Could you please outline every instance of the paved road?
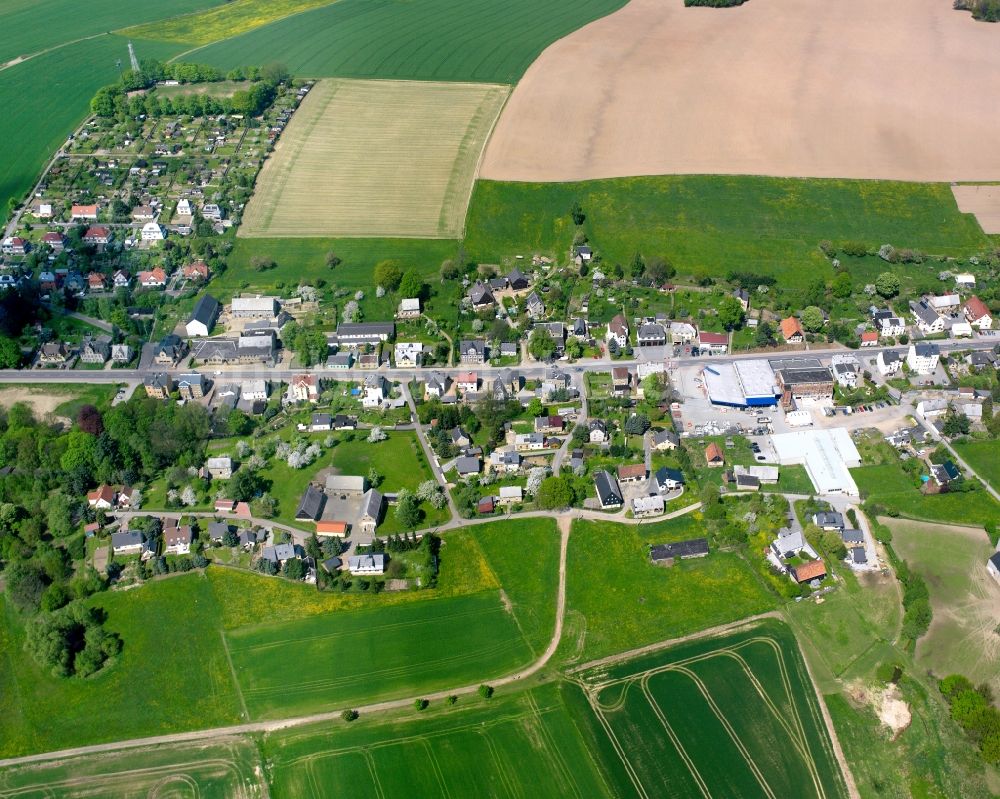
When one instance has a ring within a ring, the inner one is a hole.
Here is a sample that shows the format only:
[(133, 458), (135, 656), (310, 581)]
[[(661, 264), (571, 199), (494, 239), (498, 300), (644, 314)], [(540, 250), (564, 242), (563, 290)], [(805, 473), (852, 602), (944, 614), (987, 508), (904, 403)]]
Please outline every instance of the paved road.
[[(351, 379), (359, 380), (371, 374), (372, 370), (353, 369), (332, 371), (322, 368), (301, 369), (271, 368), (262, 366), (258, 368), (223, 370), (216, 376), (213, 369), (201, 369), (207, 376), (225, 380), (266, 379), (285, 382), (295, 375), (313, 373), (330, 380)], [(183, 373), (191, 370), (182, 365), (172, 368), (148, 368), (107, 372), (74, 373), (69, 381), (62, 370), (39, 370), (30, 372), (30, 380), (39, 382), (77, 382), (94, 383), (123, 382), (130, 379), (141, 379), (160, 372)], [(753, 352), (722, 356), (688, 357), (668, 358), (672, 363), (679, 366), (723, 364), (752, 359), (801, 356), (806, 357), (828, 357), (837, 353), (853, 352), (842, 347), (828, 348), (792, 352)], [(578, 361), (574, 364), (558, 363), (552, 365), (529, 363), (515, 368), (527, 378), (541, 378), (553, 369), (578, 375), (588, 372), (607, 371), (612, 365), (633, 367), (650, 359), (638, 358), (615, 361), (605, 358)], [(402, 382), (421, 379), (432, 370), (452, 375), (469, 370), (468, 366), (425, 369), (382, 367), (377, 371), (388, 378)], [(1000, 341), (995, 339), (961, 340), (948, 339), (936, 341), (943, 351), (992, 349)], [(25, 370), (0, 370), (0, 382), (22, 382), (29, 373)], [(489, 378), (507, 367), (478, 366), (474, 369), (482, 377)], [(873, 356), (884, 350), (900, 350), (898, 346), (869, 348), (863, 354)]]
[(448, 483), (442, 470), (438, 463), (437, 458), (430, 445), (423, 427), (419, 422), (416, 405), (409, 389), (408, 382), (404, 381), (401, 385), (401, 391), (409, 407), (412, 416), (414, 428), (421, 446), (434, 477), (442, 488), (448, 501), (452, 521), (459, 518), (458, 508), (448, 488)]
[(113, 333), (113, 325), (103, 320), (76, 312), (67, 312), (67, 316), (84, 322), (99, 329), (109, 333)]

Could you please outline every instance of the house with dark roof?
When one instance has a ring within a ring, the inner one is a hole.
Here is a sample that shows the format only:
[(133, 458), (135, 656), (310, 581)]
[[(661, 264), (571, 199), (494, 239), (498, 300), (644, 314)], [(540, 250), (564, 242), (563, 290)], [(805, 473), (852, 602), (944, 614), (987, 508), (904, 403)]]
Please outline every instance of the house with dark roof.
[(468, 295), (469, 300), (474, 310), (483, 310), (493, 307), (496, 303), (495, 298), (489, 286), (482, 282), (476, 282), (470, 289)]
[(324, 492), (314, 485), (310, 484), (302, 496), (295, 513), (295, 519), (301, 521), (315, 521), (319, 519), (326, 502), (326, 496)]
[(639, 326), (637, 337), (637, 343), (641, 347), (665, 346), (667, 337), (666, 331), (662, 325), (654, 322), (647, 322)]
[(506, 277), (507, 283), (511, 290), (516, 291), (526, 290), (529, 286), (529, 279), (516, 267), (511, 270)]
[(662, 467), (654, 473), (658, 488), (661, 493), (666, 493), (682, 487), (685, 483), (683, 472), (679, 470), (666, 467)]
[(1000, 551), (996, 551), (987, 561), (987, 572), (1000, 584)]
[(487, 357), (487, 349), (485, 340), (479, 339), (461, 340), (459, 349), (460, 363), (465, 364), (480, 364), (484, 363)]
[(812, 519), (813, 523), (818, 527), (827, 531), (835, 531), (844, 530), (845, 526), (844, 516), (840, 513), (835, 511), (822, 511), (813, 514)]
[(599, 470), (594, 476), (597, 495), (602, 508), (607, 509), (620, 509), (623, 505), (623, 497), (621, 489), (616, 478), (611, 474), (605, 470)]
[(204, 294), (197, 302), (190, 318), (186, 325), (186, 332), (189, 337), (202, 336), (208, 336), (215, 324), (221, 309), (220, 302), (210, 295)]
[(383, 496), (377, 489), (371, 488), (363, 495), (360, 513), (358, 519), (358, 526), (363, 532), (374, 533), (379, 523), (383, 504)]

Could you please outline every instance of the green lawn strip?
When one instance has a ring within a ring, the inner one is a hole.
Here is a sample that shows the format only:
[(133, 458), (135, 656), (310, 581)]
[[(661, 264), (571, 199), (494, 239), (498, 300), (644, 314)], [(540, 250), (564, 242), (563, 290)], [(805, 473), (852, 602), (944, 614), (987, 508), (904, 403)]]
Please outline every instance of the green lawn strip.
[(8, 605), (3, 613), (5, 650), (10, 668), (3, 671), (3, 697), (15, 697), (16, 712), (4, 714), (0, 724), (0, 751), (7, 756), (234, 723), (239, 720), (238, 701), (220, 638), (220, 610), (205, 575), (191, 574), (152, 582), (138, 590), (97, 594), (89, 602), (108, 612), (107, 628), (120, 634), (124, 645), (119, 660), (94, 677), (85, 680), (56, 678), (41, 669), (24, 649), (22, 621)]
[(529, 519), (505, 521), (470, 528), (469, 533), (478, 543), (512, 607), (517, 622), (534, 653), (539, 656), (550, 641), (554, 630), (559, 561), (559, 534), (553, 519)]
[(436, 601), (312, 616), (298, 621), (257, 624), (227, 632), (230, 653), (249, 711), (254, 718), (278, 717), (414, 694), (503, 675), (530, 661), (532, 654), (512, 615), (504, 608), (498, 590)]
[[(682, 275), (702, 274), (723, 278), (731, 269), (774, 275), (786, 286), (803, 286), (819, 275), (831, 277), (831, 267), (816, 245), (821, 241), (902, 242), (931, 253), (963, 255), (984, 249), (989, 243), (972, 216), (960, 214), (948, 185), (866, 181), (750, 177), (660, 176), (549, 184), (478, 181), (470, 209), (465, 247), (474, 259), (494, 262), (502, 256), (533, 250), (561, 256), (574, 233), (569, 209), (578, 201), (587, 215), (585, 226), (591, 243), (607, 261), (626, 264), (635, 252), (669, 257)], [(938, 265), (930, 263), (913, 268), (937, 276)]]
[(501, 8), (489, 0), (423, 0), (419, 4), (364, 0), (341, 0), (334, 4), (284, 19), (240, 36), (198, 50), (195, 60), (227, 69), (249, 63), (266, 63), (269, 59), (284, 62), (295, 75), (306, 77), (358, 77), (515, 83), (546, 46), (574, 30), (623, 6), (622, 0), (548, 0), (545, 4), (526, 0), (509, 0)]
[(815, 488), (804, 466), (797, 464), (793, 465), (785, 465), (780, 467), (778, 483), (774, 484), (763, 484), (760, 489), (765, 492), (775, 492), (808, 495), (815, 495)]
[[(777, 601), (760, 584), (740, 556), (726, 552), (713, 552), (707, 558), (683, 561), (670, 568), (654, 567), (648, 559), (646, 542), (631, 525), (622, 525), (611, 522), (575, 522), (568, 553), (567, 600), (569, 612), (581, 614), (586, 620), (585, 641), (579, 656), (584, 660), (674, 637), (772, 609)], [(564, 639), (564, 651), (567, 656), (573, 653), (573, 640)]]
[(567, 706), (568, 691), (580, 692), (555, 683), (523, 691), (499, 690), (490, 701), (474, 696), (461, 696), (453, 707), (438, 701), (417, 716), (417, 712), (389, 717), (364, 716), (350, 725), (325, 725), (268, 734), (262, 743), (270, 767), (274, 796), (316, 795), (318, 785), (326, 796), (449, 796), (456, 799), (506, 795), (546, 798), (577, 796), (600, 798), (621, 794), (609, 791), (588, 737), (578, 732), (574, 708)]
[(976, 441), (969, 439), (962, 439), (954, 442), (953, 446), (962, 458), (975, 470), (979, 477), (986, 481), (996, 489), (1000, 491), (1000, 440), (995, 439), (983, 441)]

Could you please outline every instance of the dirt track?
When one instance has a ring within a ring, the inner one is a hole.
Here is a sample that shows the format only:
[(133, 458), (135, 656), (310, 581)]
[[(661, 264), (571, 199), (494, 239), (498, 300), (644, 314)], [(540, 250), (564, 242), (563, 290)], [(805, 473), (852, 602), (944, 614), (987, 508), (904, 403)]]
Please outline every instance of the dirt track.
[(562, 181), (645, 174), (688, 173), (938, 180), (1000, 180), (1000, 149), (990, 145), (1000, 125), (1000, 26), (974, 22), (968, 13), (953, 11), (949, 0), (755, 0), (733, 9), (685, 8), (681, 0), (633, 0), (625, 8), (555, 43), (533, 64), (511, 96), (489, 143), (480, 177), (503, 180)]

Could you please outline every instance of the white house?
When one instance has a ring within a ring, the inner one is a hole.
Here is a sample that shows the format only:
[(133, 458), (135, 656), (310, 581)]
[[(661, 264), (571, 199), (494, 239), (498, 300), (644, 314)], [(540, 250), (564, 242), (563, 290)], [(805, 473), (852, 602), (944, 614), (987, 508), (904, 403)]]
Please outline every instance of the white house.
[(319, 398), (319, 380), (316, 375), (308, 373), (296, 375), (290, 380), (288, 394), (292, 401), (302, 401), (317, 402)]
[(971, 338), (973, 334), (972, 326), (969, 322), (956, 320), (952, 322), (949, 332), (951, 337), (956, 338)]
[(888, 317), (880, 319), (880, 336), (885, 337), (897, 337), (906, 333), (906, 325), (903, 319), (896, 317)]
[(190, 202), (187, 198), (183, 198), (178, 201), (176, 208), (176, 214), (180, 216), (192, 216), (192, 211)]
[(478, 389), (478, 374), (475, 372), (462, 372), (457, 374), (456, 379), (457, 390), (463, 393), (475, 393)]
[(150, 221), (144, 224), (141, 230), (141, 238), (143, 241), (154, 242), (162, 241), (166, 237), (165, 230), (162, 226), (155, 222)]
[(264, 379), (246, 381), (242, 384), (241, 391), (241, 396), (244, 401), (266, 401), (268, 397), (268, 382)]
[(895, 351), (881, 351), (878, 355), (876, 361), (877, 367), (881, 375), (890, 375), (895, 374), (900, 371), (902, 364), (902, 360), (899, 353)]
[(370, 375), (365, 379), (364, 392), (362, 403), (363, 407), (368, 408), (375, 408), (380, 407), (388, 396), (388, 391), (385, 378), (380, 375)]
[(353, 575), (380, 575), (384, 573), (385, 561), (385, 556), (381, 553), (370, 553), (372, 554), (358, 555), (349, 557), (348, 562), (349, 571)]
[(164, 554), (173, 554), (180, 555), (190, 553), (193, 536), (192, 528), (187, 525), (163, 529), (163, 536), (165, 545)]
[(918, 374), (925, 375), (933, 373), (936, 369), (938, 365), (939, 355), (939, 349), (936, 344), (923, 342), (910, 345), (907, 357), (907, 364), (912, 371)]
[(396, 341), (394, 350), (395, 362), (396, 367), (419, 367), (422, 361), (423, 345), (421, 342), (400, 342)]
[(913, 314), (919, 330), (926, 335), (934, 334), (943, 332), (945, 328), (944, 319), (938, 315), (932, 307), (925, 301), (921, 299), (920, 303), (911, 301), (910, 308)]
[(624, 317), (619, 313), (609, 322), (606, 335), (608, 341), (614, 340), (619, 347), (623, 348), (628, 344), (629, 336), (629, 329)]
[(398, 306), (396, 317), (402, 319), (409, 319), (419, 317), (421, 312), (421, 302), (419, 298), (402, 298)]
[(983, 301), (976, 296), (972, 296), (966, 301), (964, 311), (965, 317), (972, 326), (981, 329), (991, 329), (993, 321), (992, 316), (989, 309)]
[(858, 373), (856, 364), (848, 362), (833, 363), (833, 372), (838, 385), (847, 388), (856, 388), (858, 383)]
[(934, 309), (940, 312), (945, 312), (953, 310), (959, 307), (961, 301), (957, 293), (952, 292), (942, 295), (928, 297), (928, 304)]
[(653, 494), (646, 496), (640, 496), (633, 498), (632, 502), (633, 510), (633, 516), (637, 518), (660, 515), (664, 512), (665, 504), (663, 497), (658, 494)]

